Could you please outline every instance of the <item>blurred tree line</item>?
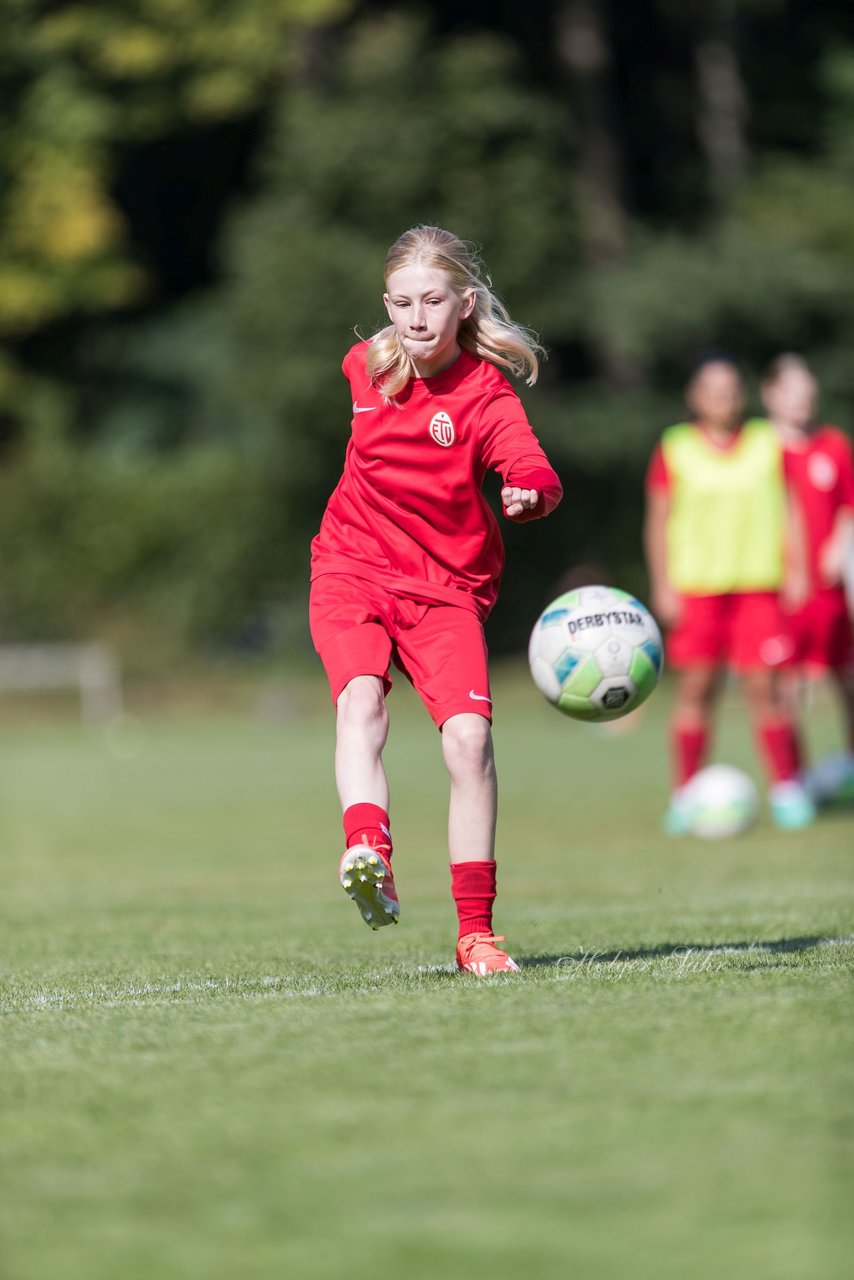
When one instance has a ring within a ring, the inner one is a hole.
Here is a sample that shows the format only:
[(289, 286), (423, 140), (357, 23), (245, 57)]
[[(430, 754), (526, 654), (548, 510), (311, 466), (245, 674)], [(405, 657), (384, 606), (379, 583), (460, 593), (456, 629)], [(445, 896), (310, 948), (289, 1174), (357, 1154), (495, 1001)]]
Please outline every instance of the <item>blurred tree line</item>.
[(517, 646), (554, 585), (571, 565), (592, 560), (615, 581), (644, 590), (638, 535), (643, 465), (658, 431), (681, 414), (681, 388), (691, 361), (712, 344), (734, 352), (752, 375), (781, 348), (806, 352), (823, 382), (825, 415), (851, 427), (854, 408), (854, 8), (826, 0), (553, 0), (399, 5), (361, 0), (0, 0), (0, 340), (0, 638), (107, 634), (129, 652), (167, 652), (181, 646), (304, 644), (308, 544), (339, 472), (351, 415), (339, 363), (350, 342), (381, 324), (381, 264), (387, 244), (409, 224), (434, 221), (478, 242), (512, 314), (540, 332), (551, 356), (528, 402), (530, 417), (564, 478), (568, 499), (549, 523), (506, 530), (510, 553), (505, 592), (494, 619), (493, 642)]

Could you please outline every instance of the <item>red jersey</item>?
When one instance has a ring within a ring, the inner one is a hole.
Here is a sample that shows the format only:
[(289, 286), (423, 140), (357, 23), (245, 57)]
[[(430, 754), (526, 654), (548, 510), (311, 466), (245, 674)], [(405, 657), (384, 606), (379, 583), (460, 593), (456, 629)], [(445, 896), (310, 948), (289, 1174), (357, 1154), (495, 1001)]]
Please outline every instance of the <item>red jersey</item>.
[(481, 491), (487, 469), (499, 472), (505, 484), (538, 490), (538, 506), (513, 518), (521, 522), (546, 515), (559, 503), (563, 489), (531, 428), (518, 397), (505, 376), (494, 365), (463, 350), (451, 366), (431, 378), (412, 378), (393, 404), (385, 404), (366, 371), (367, 341), (352, 346), (342, 365), (352, 393), (353, 417), (343, 474), (328, 503), (319, 532), (312, 543), (312, 580), (329, 573), (354, 574), (412, 599), (466, 607), (485, 619), (495, 602), (505, 557), (498, 524)]
[(787, 480), (803, 514), (806, 536), (808, 569), (813, 591), (826, 589), (820, 571), (820, 558), (822, 549), (832, 534), (838, 511), (846, 509), (854, 511), (854, 451), (850, 440), (838, 427), (823, 425), (808, 433), (785, 436), (784, 447)]

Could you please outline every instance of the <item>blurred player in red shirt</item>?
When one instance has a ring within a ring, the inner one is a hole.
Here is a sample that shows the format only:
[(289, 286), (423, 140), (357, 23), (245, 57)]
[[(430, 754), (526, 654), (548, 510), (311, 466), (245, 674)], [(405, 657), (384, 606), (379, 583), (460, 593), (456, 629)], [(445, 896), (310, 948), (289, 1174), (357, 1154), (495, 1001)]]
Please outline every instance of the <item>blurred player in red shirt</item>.
[(494, 850), (497, 792), (491, 732), (492, 707), (483, 624), (496, 599), (505, 557), (499, 527), (481, 491), (487, 470), (501, 474), (503, 515), (518, 523), (547, 515), (561, 499), (562, 488), (531, 428), (521, 404), (502, 369), (535, 383), (541, 349), (531, 334), (515, 324), (489, 287), (470, 246), (442, 228), (416, 226), (391, 246), (384, 267), (388, 327), (350, 349), (342, 364), (352, 399), (352, 425), (343, 474), (331, 497), (312, 548), (310, 619), (313, 640), (327, 673), (337, 713), (336, 780), (342, 806), (346, 848), (339, 867), (340, 882), (372, 929), (398, 921), (399, 903), (392, 873), (388, 783), (381, 757), (389, 730), (386, 703), (392, 662), (411, 681), (441, 733), (443, 756), (450, 777), (449, 840), (452, 886), (458, 917), (457, 967), (481, 975), (518, 968), (492, 932), (492, 911), (496, 890)]
[(762, 384), (762, 399), (784, 447), (787, 478), (802, 520), (809, 580), (808, 599), (790, 616), (798, 664), (808, 677), (832, 676), (838, 688), (844, 711), (849, 773), (854, 780), (854, 630), (844, 584), (845, 564), (854, 547), (854, 450), (848, 436), (837, 427), (817, 423), (818, 385), (806, 362), (797, 355), (785, 354), (773, 361)]
[(691, 419), (667, 428), (653, 454), (646, 477), (647, 505), (644, 534), (654, 611), (667, 629), (667, 659), (678, 675), (671, 729), (674, 788), (664, 827), (670, 834), (682, 834), (691, 826), (684, 787), (705, 762), (723, 675), (729, 668), (739, 675), (770, 783), (769, 800), (773, 819), (780, 827), (798, 829), (814, 819), (814, 807), (799, 779), (801, 761), (796, 729), (789, 714), (779, 673), (792, 656), (793, 647), (780, 606), (780, 592), (786, 589), (791, 518), (785, 486), (782, 453), (774, 428), (765, 420), (745, 418), (745, 390), (736, 365), (727, 357), (715, 354), (698, 365), (685, 391)]

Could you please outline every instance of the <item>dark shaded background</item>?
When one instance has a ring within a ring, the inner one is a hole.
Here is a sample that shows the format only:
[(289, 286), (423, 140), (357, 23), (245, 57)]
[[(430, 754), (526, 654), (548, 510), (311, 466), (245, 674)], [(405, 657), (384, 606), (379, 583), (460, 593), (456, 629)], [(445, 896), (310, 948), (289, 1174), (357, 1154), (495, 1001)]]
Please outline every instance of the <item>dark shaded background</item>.
[(490, 637), (496, 650), (518, 648), (561, 576), (579, 564), (643, 593), (639, 535), (643, 465), (658, 431), (681, 415), (681, 388), (689, 365), (711, 344), (737, 354), (751, 382), (774, 353), (794, 347), (813, 360), (824, 387), (824, 413), (848, 428), (854, 418), (854, 9), (826, 0), (661, 0), (395, 5), (337, 0), (115, 0), (84, 4), (0, 0), (5, 40), (0, 57), (0, 558), (0, 639), (104, 636), (131, 662), (155, 664), (179, 652), (304, 650), (308, 544), (340, 468), (350, 415), (339, 363), (357, 325), (366, 334), (380, 321), (381, 265), (386, 245), (409, 224), (435, 221), (477, 241), (514, 316), (539, 331), (551, 355), (538, 387), (525, 397), (535, 426), (564, 478), (568, 500), (548, 523), (507, 530), (509, 568)]

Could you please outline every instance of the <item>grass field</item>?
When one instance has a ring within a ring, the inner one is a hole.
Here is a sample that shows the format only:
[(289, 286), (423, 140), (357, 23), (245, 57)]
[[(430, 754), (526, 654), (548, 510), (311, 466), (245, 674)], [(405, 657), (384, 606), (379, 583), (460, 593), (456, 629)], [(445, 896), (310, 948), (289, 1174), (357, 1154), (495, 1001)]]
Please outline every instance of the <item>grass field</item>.
[[(110, 738), (65, 716), (7, 719), (0, 733), (0, 844), (3, 856), (0, 1273), (4, 1280), (263, 1280), (268, 1277), (435, 1280), (622, 1280), (629, 1278), (832, 1280), (850, 1275), (852, 1252), (852, 960), (854, 956), (854, 816), (827, 816), (806, 834), (778, 834), (764, 818), (751, 834), (730, 842), (666, 841), (657, 830), (666, 797), (665, 688), (634, 732), (617, 737), (567, 722), (546, 707), (517, 669), (496, 677), (496, 739), (501, 781), (499, 925), (523, 972), (485, 982), (451, 972), (454, 932), (444, 840), (446, 789), (434, 730), (407, 689), (393, 692), (390, 758), (402, 924), (369, 932), (334, 881), (340, 829), (331, 780), (331, 717), (315, 674), (294, 694), (220, 711), (152, 711)], [(727, 699), (717, 756), (755, 771), (739, 706)], [(837, 726), (821, 705), (810, 728), (814, 746), (831, 745)]]

